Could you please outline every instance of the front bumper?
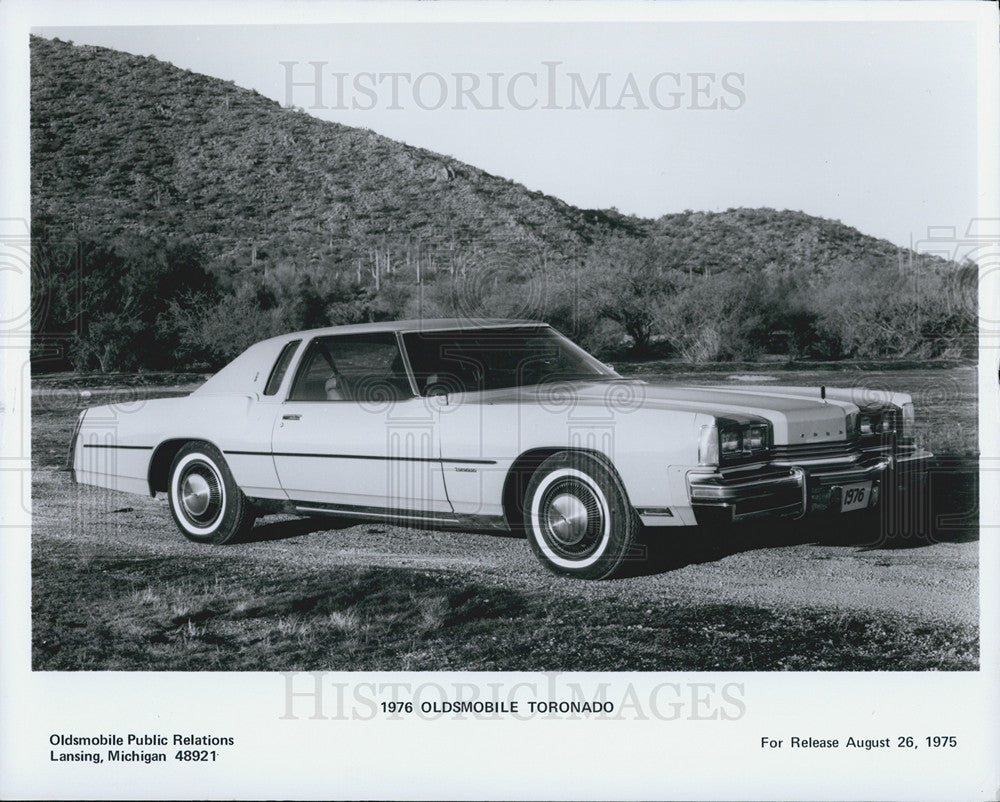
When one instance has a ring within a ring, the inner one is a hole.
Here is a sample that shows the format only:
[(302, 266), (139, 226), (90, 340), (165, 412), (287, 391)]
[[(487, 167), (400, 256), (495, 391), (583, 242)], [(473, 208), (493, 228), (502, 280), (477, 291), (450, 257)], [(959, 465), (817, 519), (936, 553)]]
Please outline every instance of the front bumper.
[(699, 522), (716, 521), (739, 521), (757, 518), (799, 518), (811, 513), (840, 512), (844, 486), (871, 482), (871, 488), (865, 509), (877, 507), (884, 492), (899, 485), (902, 478), (920, 470), (923, 463), (933, 455), (917, 448), (901, 453), (894, 453), (878, 450), (862, 453), (853, 462), (792, 465), (770, 463), (720, 472), (704, 473), (692, 470), (687, 476), (689, 499)]

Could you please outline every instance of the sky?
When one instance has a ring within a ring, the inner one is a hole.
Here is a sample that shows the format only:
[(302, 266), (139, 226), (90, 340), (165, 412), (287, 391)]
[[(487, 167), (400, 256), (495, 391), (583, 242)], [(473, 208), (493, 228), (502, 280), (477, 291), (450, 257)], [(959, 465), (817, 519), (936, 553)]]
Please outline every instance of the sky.
[(610, 208), (649, 218), (685, 210), (719, 211), (738, 206), (792, 209), (837, 220), (903, 246), (922, 240), (930, 230), (952, 227), (963, 232), (977, 213), (976, 51), (974, 25), (962, 22), (700, 22), (460, 22), (311, 25), (41, 27), (36, 34), (157, 57), (183, 68), (225, 79), (321, 118), (358, 126), (450, 156), (585, 208)]

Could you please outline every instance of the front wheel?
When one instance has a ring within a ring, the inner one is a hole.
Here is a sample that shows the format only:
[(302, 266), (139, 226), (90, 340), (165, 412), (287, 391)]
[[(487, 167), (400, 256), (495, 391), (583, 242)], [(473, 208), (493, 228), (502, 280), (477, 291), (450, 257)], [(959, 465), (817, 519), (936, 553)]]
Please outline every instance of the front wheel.
[(591, 579), (603, 579), (613, 575), (633, 549), (639, 525), (636, 515), (629, 504), (617, 477), (596, 458), (581, 453), (561, 452), (546, 459), (530, 479), (525, 496), (525, 530), (533, 552), (545, 566), (555, 573)]
[(248, 532), (253, 525), (255, 514), (252, 505), (237, 485), (221, 453), (211, 444), (203, 442), (191, 442), (182, 447), (174, 458), (170, 472), (169, 501), (172, 515), (179, 529), (186, 538), (195, 542), (219, 545), (226, 543)]

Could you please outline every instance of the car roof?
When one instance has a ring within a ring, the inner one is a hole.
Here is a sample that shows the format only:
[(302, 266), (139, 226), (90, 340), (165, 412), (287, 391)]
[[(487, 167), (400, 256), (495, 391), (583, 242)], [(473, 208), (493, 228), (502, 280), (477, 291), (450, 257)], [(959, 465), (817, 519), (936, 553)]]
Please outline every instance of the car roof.
[(466, 318), (438, 318), (434, 319), (416, 319), (345, 325), (319, 328), (289, 333), (272, 339), (292, 339), (328, 335), (381, 332), (431, 332), (457, 330), (472, 331), (483, 329), (518, 327), (540, 327), (549, 325), (542, 322), (519, 319), (510, 319), (488, 318), (484, 319)]
[(373, 332), (413, 332), (470, 331), (505, 328), (548, 328), (547, 324), (526, 320), (443, 318), (384, 322), (327, 327), (288, 333), (255, 343), (204, 383), (194, 394), (204, 395), (221, 394), (249, 394), (262, 391), (268, 379), (270, 369), (287, 343), (305, 340), (318, 336)]

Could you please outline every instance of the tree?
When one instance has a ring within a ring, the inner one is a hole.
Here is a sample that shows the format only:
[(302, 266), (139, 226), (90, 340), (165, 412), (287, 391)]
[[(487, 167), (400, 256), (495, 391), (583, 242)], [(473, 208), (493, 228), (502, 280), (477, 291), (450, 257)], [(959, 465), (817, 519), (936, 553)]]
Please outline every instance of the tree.
[(689, 362), (701, 363), (724, 358), (744, 358), (753, 356), (759, 347), (750, 333), (759, 324), (765, 296), (760, 285), (753, 282), (748, 275), (734, 272), (688, 278), (669, 304), (659, 308), (656, 317), (656, 324), (676, 352)]
[(46, 263), (44, 278), (39, 284), (48, 296), (48, 332), (72, 335), (69, 356), (75, 368), (81, 370), (97, 369), (102, 372), (174, 367), (178, 332), (166, 322), (171, 301), (183, 295), (196, 296), (211, 304), (216, 297), (214, 283), (201, 267), (202, 258), (197, 245), (183, 238), (170, 239), (151, 237), (140, 232), (125, 232), (109, 240), (90, 234), (74, 233), (60, 239), (61, 248), (55, 248), (44, 230), (35, 229), (36, 241), (43, 243), (40, 254), (62, 252), (63, 258)]
[(629, 239), (616, 237), (597, 244), (587, 254), (581, 274), (580, 286), (583, 300), (597, 316), (617, 322), (632, 340), (634, 351), (638, 353), (648, 352), (660, 313), (676, 293), (676, 281), (684, 255), (666, 238)]

